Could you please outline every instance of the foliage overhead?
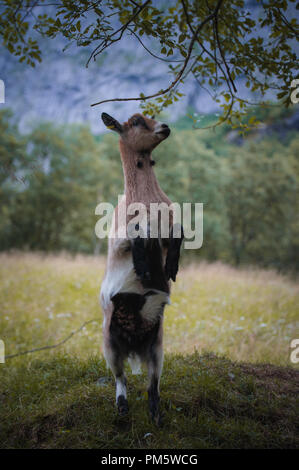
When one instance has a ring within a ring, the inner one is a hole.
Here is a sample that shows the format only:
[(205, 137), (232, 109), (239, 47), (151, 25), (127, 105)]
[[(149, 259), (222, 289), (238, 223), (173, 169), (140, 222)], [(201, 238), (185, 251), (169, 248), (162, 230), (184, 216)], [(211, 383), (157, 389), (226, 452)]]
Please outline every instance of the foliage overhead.
[[(238, 125), (250, 102), (242, 98), (237, 86), (239, 78), (246, 79), (246, 87), (252, 92), (257, 92), (262, 104), (268, 89), (274, 89), (277, 99), (287, 106), (290, 105), (291, 81), (298, 76), (298, 60), (294, 45), (299, 36), (299, 28), (296, 16), (295, 0), (255, 0), (249, 3), (244, 0), (210, 0), (206, 1), (190, 0), (153, 1), (127, 0), (101, 0), (97, 1), (81, 0), (57, 0), (54, 5), (46, 0), (3, 0), (0, 4), (0, 34), (4, 46), (13, 54), (32, 66), (43, 59), (39, 43), (39, 35), (50, 38), (62, 35), (68, 45), (75, 44), (79, 47), (87, 47), (90, 53), (87, 65), (116, 43), (125, 40), (126, 35), (132, 36), (138, 45), (142, 45), (145, 54), (151, 54), (155, 59), (168, 62), (171, 78), (168, 86), (147, 96), (142, 93), (137, 97), (112, 97), (104, 101), (139, 101), (147, 114), (156, 114), (183, 96), (184, 80), (191, 75), (201, 88), (224, 108), (218, 123), (228, 120), (231, 125)], [(251, 124), (256, 124), (253, 116)]]

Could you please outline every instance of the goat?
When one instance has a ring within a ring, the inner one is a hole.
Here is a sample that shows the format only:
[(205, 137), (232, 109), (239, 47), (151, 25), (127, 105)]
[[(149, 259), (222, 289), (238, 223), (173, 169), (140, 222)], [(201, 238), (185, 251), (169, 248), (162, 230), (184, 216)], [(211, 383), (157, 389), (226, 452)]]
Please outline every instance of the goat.
[(180, 247), (183, 237), (182, 227), (178, 237), (173, 235), (173, 225), (168, 239), (144, 237), (137, 236), (133, 239), (128, 236), (127, 227), (125, 232), (126, 236), (119, 236), (120, 220), (128, 224), (132, 218), (126, 214), (129, 204), (142, 202), (148, 211), (151, 203), (165, 203), (170, 206), (171, 202), (159, 185), (153, 170), (152, 150), (170, 135), (170, 130), (168, 126), (140, 114), (135, 114), (123, 125), (107, 114), (102, 112), (102, 120), (106, 126), (119, 134), (120, 138), (119, 144), (125, 183), (124, 190), (125, 194), (115, 209), (108, 244), (108, 254), (106, 270), (101, 288), (100, 299), (104, 315), (103, 328), (103, 350), (107, 365), (111, 369), (116, 381), (116, 402), (120, 416), (126, 414), (128, 410), (126, 387), (126, 378), (124, 372), (124, 361), (128, 359), (134, 373), (138, 373), (141, 362), (145, 362), (148, 368), (149, 384), (148, 390), (149, 408), (151, 416), (156, 423), (160, 423), (159, 402), (159, 385), (163, 362), (163, 315), (165, 304), (169, 303), (170, 287), (170, 279), (175, 281), (179, 263)]

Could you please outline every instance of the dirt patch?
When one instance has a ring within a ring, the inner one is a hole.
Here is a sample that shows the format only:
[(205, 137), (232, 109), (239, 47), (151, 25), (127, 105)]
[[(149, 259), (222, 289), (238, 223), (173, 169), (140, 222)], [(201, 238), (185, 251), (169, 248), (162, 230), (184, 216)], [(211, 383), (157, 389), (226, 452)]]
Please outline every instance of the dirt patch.
[(291, 368), (284, 368), (267, 364), (260, 364), (256, 365), (252, 364), (244, 364), (240, 366), (243, 373), (251, 375), (255, 377), (256, 381), (256, 385), (265, 387), (275, 393), (282, 394), (295, 395), (299, 395), (299, 371)]

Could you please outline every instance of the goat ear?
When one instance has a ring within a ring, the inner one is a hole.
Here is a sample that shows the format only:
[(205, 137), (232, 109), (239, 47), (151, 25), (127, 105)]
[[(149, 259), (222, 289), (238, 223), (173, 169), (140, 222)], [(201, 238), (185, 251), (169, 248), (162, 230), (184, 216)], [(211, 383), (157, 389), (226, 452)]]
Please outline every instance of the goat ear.
[(123, 128), (121, 124), (115, 119), (113, 117), (106, 113), (102, 113), (101, 117), (106, 127), (110, 129), (115, 131), (120, 134), (123, 132)]

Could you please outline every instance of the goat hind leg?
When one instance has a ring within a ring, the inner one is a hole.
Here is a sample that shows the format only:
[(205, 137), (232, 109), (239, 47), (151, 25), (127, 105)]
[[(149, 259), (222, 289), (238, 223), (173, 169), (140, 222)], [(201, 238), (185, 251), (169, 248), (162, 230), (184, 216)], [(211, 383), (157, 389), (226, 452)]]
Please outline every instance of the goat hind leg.
[(127, 388), (127, 382), (126, 377), (124, 371), (124, 362), (122, 357), (110, 346), (104, 348), (104, 352), (107, 363), (113, 374), (115, 379), (116, 387), (116, 404), (120, 415), (124, 415), (128, 413)]
[(157, 425), (161, 425), (161, 415), (159, 409), (160, 398), (159, 389), (160, 377), (162, 372), (163, 360), (163, 351), (162, 346), (156, 344), (152, 349), (149, 357), (147, 361), (148, 369), (149, 386), (148, 389), (148, 401), (150, 414), (152, 419)]
[(124, 373), (122, 370), (122, 374), (116, 375), (116, 402), (118, 409), (118, 411), (120, 415), (124, 415), (128, 413), (129, 408), (128, 407), (127, 394), (126, 389), (127, 391), (127, 381)]

